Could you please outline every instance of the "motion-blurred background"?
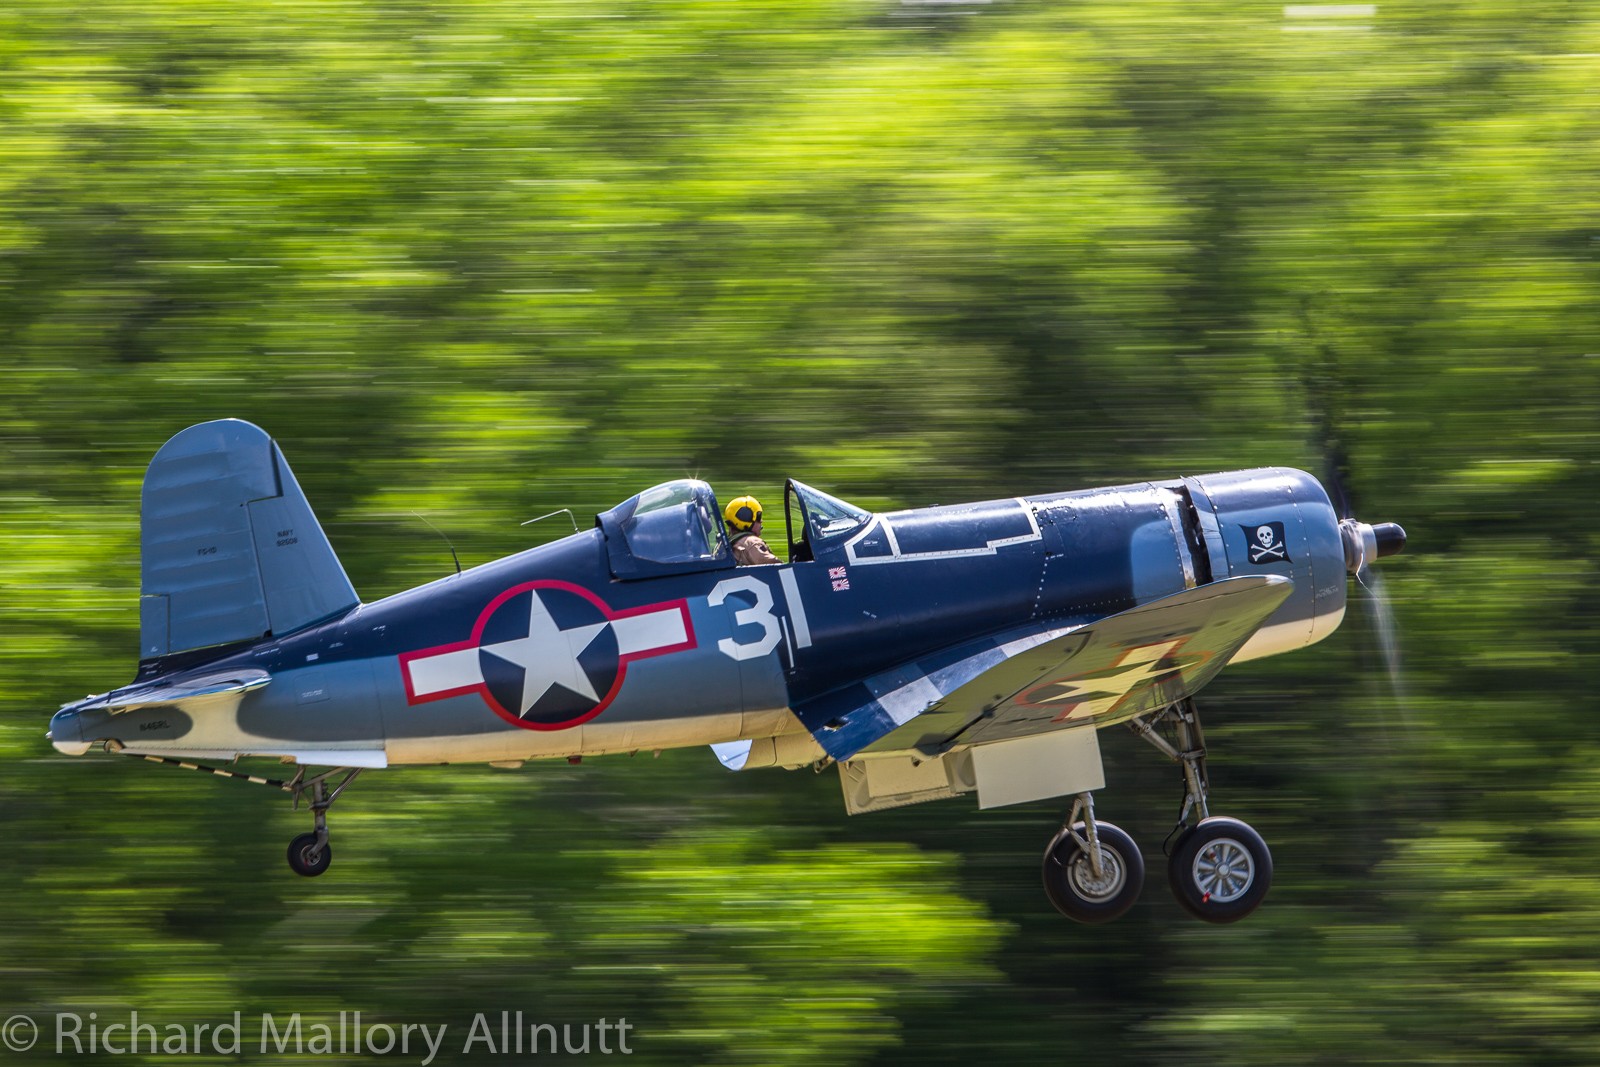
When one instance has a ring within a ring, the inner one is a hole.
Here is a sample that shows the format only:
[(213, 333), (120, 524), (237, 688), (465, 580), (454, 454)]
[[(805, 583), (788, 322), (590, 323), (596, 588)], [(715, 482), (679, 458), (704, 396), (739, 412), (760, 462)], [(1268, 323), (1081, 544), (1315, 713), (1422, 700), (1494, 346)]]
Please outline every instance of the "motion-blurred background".
[[(635, 1061), (667, 1064), (1094, 1062), (1590, 1064), (1600, 1060), (1600, 738), (1595, 725), (1596, 463), (1600, 450), (1600, 19), (1592, 4), (1493, 0), (1287, 6), (1236, 0), (655, 2), (620, 0), (10, 0), (0, 12), (0, 795), (0, 1008), (208, 1021), (269, 1011), (452, 1023), (504, 1008), (555, 1023), (627, 1017)], [(361, 595), (370, 601), (450, 571), (442, 528), (469, 566), (561, 535), (564, 519), (518, 523), (569, 506), (580, 523), (646, 485), (687, 474), (763, 498), (777, 519), (785, 474), (875, 509), (1065, 489), (1265, 464), (1324, 467), (1323, 419), (1343, 439), (1360, 516), (1406, 525), (1409, 553), (1384, 563), (1405, 665), (1398, 695), (1358, 601), (1341, 632), (1312, 650), (1228, 671), (1205, 695), (1216, 812), (1249, 819), (1275, 850), (1277, 883), (1262, 910), (1237, 927), (1201, 927), (1167, 898), (1159, 847), (1183, 796), (1177, 772), (1130, 735), (1109, 732), (1101, 810), (1144, 844), (1152, 876), (1135, 911), (1109, 928), (1076, 927), (1054, 914), (1039, 888), (1038, 859), (1065, 803), (982, 813), (965, 799), (846, 820), (835, 774), (726, 773), (706, 750), (498, 770), (448, 767), (366, 775), (332, 813), (340, 861), (316, 882), (289, 873), (282, 850), (310, 821), (270, 791), (110, 757), (56, 757), (43, 734), (57, 704), (130, 681), (136, 659), (139, 483), (151, 453), (186, 424), (245, 417), (277, 436)]]

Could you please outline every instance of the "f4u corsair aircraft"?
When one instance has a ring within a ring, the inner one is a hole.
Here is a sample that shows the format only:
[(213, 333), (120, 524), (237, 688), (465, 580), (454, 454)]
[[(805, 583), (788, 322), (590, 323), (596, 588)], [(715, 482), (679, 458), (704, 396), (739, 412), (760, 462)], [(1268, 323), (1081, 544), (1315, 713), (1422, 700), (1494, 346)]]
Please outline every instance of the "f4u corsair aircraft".
[[(1168, 874), (1179, 903), (1199, 919), (1228, 923), (1253, 911), (1271, 883), (1270, 850), (1246, 823), (1210, 815), (1204, 744), (1193, 696), (1227, 664), (1298, 649), (1331, 634), (1344, 616), (1347, 575), (1404, 546), (1401, 528), (1340, 518), (1317, 479), (1294, 469), (1265, 469), (875, 515), (791, 479), (785, 491), (789, 563), (737, 567), (711, 487), (694, 479), (660, 484), (599, 515), (594, 528), (366, 605), (359, 600), (275, 441), (249, 422), (226, 420), (195, 425), (167, 441), (150, 463), (143, 486), (140, 666), (132, 684), (63, 707), (50, 723), (54, 747), (74, 756), (96, 748), (270, 784), (308, 801), (315, 828), (291, 842), (288, 863), (303, 876), (323, 873), (332, 859), (325, 813), (362, 770), (408, 764), (526, 761), (708, 745), (728, 769), (838, 765), (847, 810), (859, 813), (974, 792), (984, 808), (1072, 795), (1071, 813), (1044, 853), (1044, 885), (1055, 907), (1074, 920), (1102, 923), (1127, 911), (1142, 890), (1144, 861), (1129, 835), (1095, 816), (1091, 793), (1104, 785), (1097, 730), (1124, 721), (1181, 766), (1188, 800)], [(299, 766), (291, 781), (277, 781), (200, 764), (259, 755)]]

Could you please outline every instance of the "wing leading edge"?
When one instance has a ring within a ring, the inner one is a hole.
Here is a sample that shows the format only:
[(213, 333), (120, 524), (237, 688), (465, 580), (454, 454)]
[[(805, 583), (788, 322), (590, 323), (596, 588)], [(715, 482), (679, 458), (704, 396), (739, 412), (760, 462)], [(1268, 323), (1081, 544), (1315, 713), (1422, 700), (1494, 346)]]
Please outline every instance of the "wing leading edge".
[(1189, 590), (1090, 623), (1053, 629), (1039, 623), (910, 663), (804, 704), (795, 710), (822, 748), (837, 761), (861, 752), (915, 750), (931, 757), (953, 748), (1084, 726), (1100, 726), (1141, 715), (1192, 695), (1209, 682), (1290, 594), (1294, 583), (1279, 575), (1232, 578)]

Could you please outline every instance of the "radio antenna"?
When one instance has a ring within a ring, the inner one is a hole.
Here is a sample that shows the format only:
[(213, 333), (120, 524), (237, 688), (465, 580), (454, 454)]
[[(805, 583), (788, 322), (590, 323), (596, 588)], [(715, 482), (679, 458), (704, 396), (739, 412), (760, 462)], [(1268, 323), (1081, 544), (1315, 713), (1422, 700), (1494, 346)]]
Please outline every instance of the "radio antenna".
[(574, 534), (580, 532), (573, 512), (568, 508), (563, 508), (524, 522), (518, 525), (523, 526), (529, 525), (560, 514), (566, 514), (573, 525)]
[(412, 513), (431, 529), (438, 533), (445, 542), (451, 553), (455, 566), (457, 575), (461, 575), (461, 566), (457, 555), (453, 545), (443, 531), (438, 528), (419, 512), (413, 511)]

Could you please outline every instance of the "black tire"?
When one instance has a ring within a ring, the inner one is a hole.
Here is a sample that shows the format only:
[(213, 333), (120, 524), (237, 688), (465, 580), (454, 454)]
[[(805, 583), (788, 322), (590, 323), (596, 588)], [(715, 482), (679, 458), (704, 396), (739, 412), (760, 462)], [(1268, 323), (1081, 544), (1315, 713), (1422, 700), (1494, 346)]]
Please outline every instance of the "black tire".
[(1186, 911), (1202, 921), (1219, 924), (1235, 922), (1251, 914), (1258, 907), (1270, 888), (1273, 872), (1272, 856), (1265, 842), (1255, 830), (1241, 820), (1213, 816), (1182, 833), (1168, 862), (1169, 881), (1175, 898)]
[(1193, 824), (1184, 827), (1167, 852), (1168, 865), (1167, 870), (1169, 885), (1176, 900), (1186, 913), (1196, 918), (1203, 917), (1191, 905), (1187, 896), (1181, 892), (1177, 873), (1178, 869), (1174, 859), (1197, 829)]
[(1047, 848), (1042, 865), (1044, 887), (1049, 898), (1058, 911), (1077, 922), (1095, 924), (1110, 922), (1126, 913), (1138, 899), (1144, 883), (1145, 867), (1141, 853), (1130, 836), (1114, 824), (1097, 820), (1096, 826), (1102, 864), (1102, 878), (1096, 881), (1088, 853), (1079, 846), (1073, 835), (1083, 836), (1085, 828), (1081, 822), (1059, 832)]
[(287, 853), (288, 864), (297, 874), (307, 877), (314, 877), (326, 871), (330, 865), (332, 857), (331, 844), (324, 845), (320, 852), (312, 859), (312, 851), (317, 841), (317, 835), (313, 833), (306, 833), (296, 837), (290, 842)]

